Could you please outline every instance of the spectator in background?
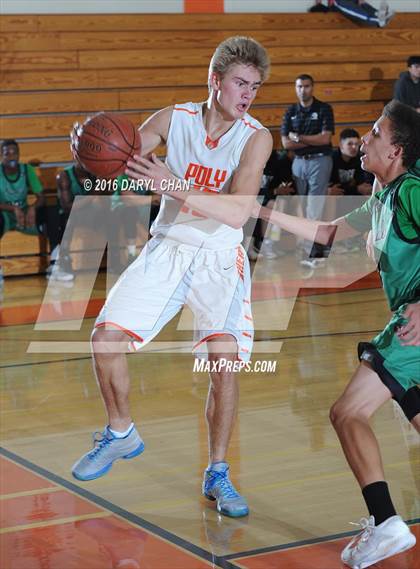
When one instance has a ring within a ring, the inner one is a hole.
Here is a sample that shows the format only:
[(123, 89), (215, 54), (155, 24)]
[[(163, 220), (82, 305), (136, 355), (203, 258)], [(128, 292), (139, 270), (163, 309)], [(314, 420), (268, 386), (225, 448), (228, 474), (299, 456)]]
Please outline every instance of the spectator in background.
[(381, 27), (385, 27), (396, 13), (388, 7), (387, 2), (382, 1), (378, 10), (371, 5), (363, 0), (334, 0), (333, 5), (333, 9), (340, 11), (345, 16), (357, 23), (360, 23), (368, 26)]
[[(294, 155), (293, 151), (283, 151), (272, 150), (271, 154), (264, 169), (259, 194), (259, 201), (265, 206), (272, 208), (274, 207), (280, 211), (284, 211), (284, 200), (278, 201), (276, 197), (290, 195), (296, 193), (292, 172), (292, 163)], [(278, 250), (275, 251), (280, 237), (280, 231), (278, 227), (269, 226), (265, 221), (258, 219), (255, 225), (251, 219), (244, 227), (244, 236), (243, 245), (248, 255), (249, 261), (256, 261), (260, 252), (266, 259), (274, 259), (283, 254)], [(251, 237), (252, 227), (254, 230)]]
[[(287, 201), (280, 198), (291, 195), (296, 194), (296, 190), (292, 172), (292, 165), (294, 157), (294, 152), (290, 150), (277, 151), (273, 150), (264, 172), (262, 193), (264, 197), (262, 205), (266, 206), (277, 211), (284, 211), (286, 207)], [(279, 249), (280, 232), (280, 228), (261, 220), (261, 232), (264, 237), (260, 251), (263, 256), (267, 259), (274, 259), (285, 254)]]
[(52, 280), (65, 281), (71, 281), (74, 277), (69, 250), (73, 231), (67, 233), (64, 241), (63, 238), (75, 197), (78, 196), (89, 195), (89, 191), (85, 190), (85, 181), (89, 180), (94, 188), (96, 178), (83, 169), (80, 165), (76, 164), (68, 167), (57, 174), (57, 191), (60, 219), (60, 230), (61, 252), (60, 257), (54, 270), (52, 276)]
[[(59, 220), (57, 207), (47, 207), (45, 197), (42, 186), (33, 166), (19, 162), (19, 145), (14, 139), (6, 139), (1, 144), (0, 195), (0, 239), (8, 230), (14, 230), (33, 235), (45, 234), (48, 238), (50, 249), (50, 257), (51, 263), (47, 271), (48, 276), (58, 255), (59, 247)], [(36, 196), (36, 200), (32, 205), (28, 205), (28, 192), (32, 192)], [(4, 279), (0, 271), (0, 283)]]
[[(295, 155), (292, 167), (297, 193), (302, 196), (308, 196), (304, 209), (304, 215), (313, 220), (320, 220), (323, 213), (332, 167), (332, 150), (331, 139), (334, 132), (334, 119), (332, 106), (313, 97), (314, 85), (314, 79), (309, 75), (303, 74), (296, 77), (295, 86), (298, 102), (288, 107), (283, 119), (281, 130), (282, 145), (285, 149), (294, 151)], [(305, 240), (304, 245), (304, 255), (301, 261), (302, 265), (312, 268), (316, 268), (320, 262), (319, 258), (323, 257), (324, 247)]]
[[(351, 128), (346, 128), (340, 134), (339, 148), (333, 150), (333, 165), (328, 192), (328, 196), (336, 196), (335, 199), (328, 200), (327, 211), (325, 216), (327, 220), (339, 218), (345, 215), (360, 205), (360, 203), (355, 203), (354, 199), (345, 199), (351, 196), (371, 196), (374, 179), (373, 175), (363, 170), (361, 166), (360, 156), (360, 149), (361, 141), (359, 133), (355, 130)], [(361, 247), (365, 246), (364, 240), (359, 236), (345, 240), (335, 246), (335, 253), (344, 253), (352, 251), (359, 251)], [(344, 199), (339, 199), (341, 195)]]
[[(133, 190), (131, 189), (132, 181), (124, 174), (118, 177), (118, 189), (113, 195), (114, 209), (123, 207), (124, 209), (119, 211), (127, 211), (127, 207), (134, 208), (136, 219), (140, 223), (141, 240), (144, 244), (150, 237), (150, 229), (159, 211), (161, 196), (154, 191), (143, 189), (135, 185)], [(129, 261), (132, 261), (131, 254), (129, 250)], [(126, 233), (127, 240), (130, 236)], [(134, 255), (137, 253), (134, 250)]]
[(371, 195), (372, 191), (373, 177), (362, 169), (360, 159), (360, 150), (361, 141), (359, 133), (355, 129), (347, 128), (340, 133), (340, 138), (339, 147), (333, 151), (333, 166), (330, 181), (331, 185), (328, 191), (329, 195)]
[(394, 85), (394, 98), (407, 105), (415, 108), (417, 112), (420, 112), (420, 55), (413, 55), (408, 58), (407, 63), (408, 70), (401, 73), (399, 78)]
[[(136, 207), (125, 207), (118, 195), (113, 192), (111, 196), (102, 191), (95, 196), (96, 178), (78, 164), (74, 164), (61, 171), (57, 176), (57, 188), (60, 211), (62, 243), (59, 260), (52, 274), (53, 280), (66, 281), (74, 279), (70, 255), (70, 245), (76, 226), (84, 226), (88, 228), (102, 231), (108, 242), (110, 270), (119, 273), (123, 268), (120, 262), (120, 229), (123, 229), (129, 263), (136, 257), (137, 217), (138, 213)], [(79, 196), (90, 196), (89, 201), (79, 200), (75, 202), (75, 198)], [(70, 212), (74, 214), (68, 227)], [(86, 190), (86, 183), (87, 179), (90, 182)]]

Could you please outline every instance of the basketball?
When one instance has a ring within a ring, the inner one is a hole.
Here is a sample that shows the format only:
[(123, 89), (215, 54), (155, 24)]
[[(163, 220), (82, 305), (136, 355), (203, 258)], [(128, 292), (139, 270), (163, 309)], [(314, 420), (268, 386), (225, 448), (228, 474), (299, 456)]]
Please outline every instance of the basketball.
[(87, 119), (82, 125), (76, 124), (71, 135), (71, 147), (75, 160), (86, 170), (98, 178), (114, 178), (124, 173), (128, 159), (141, 151), (141, 145), (139, 132), (132, 122), (122, 115), (118, 114), (101, 112)]

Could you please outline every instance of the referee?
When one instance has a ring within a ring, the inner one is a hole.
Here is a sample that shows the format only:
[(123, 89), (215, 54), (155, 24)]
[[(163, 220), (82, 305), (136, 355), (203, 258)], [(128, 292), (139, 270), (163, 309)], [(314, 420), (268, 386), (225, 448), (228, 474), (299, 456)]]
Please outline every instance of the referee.
[[(334, 132), (334, 119), (332, 106), (313, 97), (314, 81), (310, 75), (302, 74), (296, 78), (295, 86), (298, 102), (288, 107), (283, 119), (281, 130), (282, 144), (285, 149), (294, 151), (295, 155), (292, 167), (297, 193), (303, 196), (307, 196), (304, 206), (304, 216), (310, 219), (318, 220), (322, 218), (332, 166), (332, 152), (331, 139)], [(315, 269), (320, 263), (319, 259), (323, 256), (323, 246), (304, 241), (304, 253), (301, 264)]]

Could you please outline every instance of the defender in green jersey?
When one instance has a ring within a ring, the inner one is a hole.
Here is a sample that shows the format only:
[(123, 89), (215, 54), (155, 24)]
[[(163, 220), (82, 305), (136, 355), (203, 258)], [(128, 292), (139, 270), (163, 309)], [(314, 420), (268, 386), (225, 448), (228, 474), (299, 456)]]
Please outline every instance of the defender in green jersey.
[[(16, 230), (26, 233), (36, 235), (46, 233), (49, 241), (52, 262), (58, 254), (59, 230), (58, 212), (56, 208), (46, 207), (41, 183), (33, 167), (28, 164), (19, 163), (19, 146), (15, 140), (9, 139), (3, 141), (0, 146), (1, 156), (0, 179), (0, 239), (8, 230)], [(28, 204), (28, 195), (29, 191), (36, 195), (36, 202), (32, 205)]]
[(253, 213), (305, 238), (327, 245), (336, 230), (336, 239), (344, 239), (371, 229), (374, 248), (385, 293), (393, 315), (385, 329), (370, 342), (359, 344), (360, 364), (342, 395), (331, 409), (330, 418), (339, 438), (348, 462), (360, 485), (370, 516), (361, 520), (362, 533), (355, 537), (342, 552), (342, 561), (354, 569), (364, 569), (382, 560), (414, 546), (416, 539), (407, 524), (396, 514), (386, 482), (377, 440), (369, 424), (370, 417), (390, 398), (396, 399), (415, 428), (420, 432), (420, 400), (418, 388), (420, 380), (420, 180), (416, 162), (420, 156), (420, 114), (409, 107), (391, 100), (368, 134), (362, 137), (362, 168), (374, 174), (383, 189), (372, 196), (364, 206), (342, 218), (325, 224), (291, 216), (256, 206)]

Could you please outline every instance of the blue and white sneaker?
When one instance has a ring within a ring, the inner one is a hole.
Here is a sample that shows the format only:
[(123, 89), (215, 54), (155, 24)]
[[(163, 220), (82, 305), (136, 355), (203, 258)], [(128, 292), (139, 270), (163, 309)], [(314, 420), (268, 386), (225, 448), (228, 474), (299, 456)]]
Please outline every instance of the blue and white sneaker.
[(79, 459), (72, 467), (72, 474), (76, 479), (84, 481), (92, 480), (100, 477), (107, 473), (111, 468), (114, 461), (118, 459), (128, 459), (133, 458), (139, 455), (144, 451), (145, 445), (134, 425), (126, 436), (122, 438), (118, 438), (113, 435), (107, 426), (103, 432), (95, 432), (93, 436), (94, 448)]
[(212, 465), (207, 468), (204, 473), (204, 477), (202, 489), (204, 496), (210, 500), (217, 502), (217, 509), (219, 513), (231, 517), (240, 517), (248, 515), (249, 511), (248, 505), (245, 499), (237, 492), (229, 478), (229, 465), (225, 462), (220, 462)]

